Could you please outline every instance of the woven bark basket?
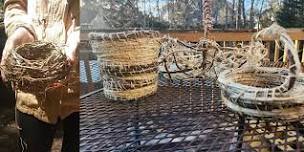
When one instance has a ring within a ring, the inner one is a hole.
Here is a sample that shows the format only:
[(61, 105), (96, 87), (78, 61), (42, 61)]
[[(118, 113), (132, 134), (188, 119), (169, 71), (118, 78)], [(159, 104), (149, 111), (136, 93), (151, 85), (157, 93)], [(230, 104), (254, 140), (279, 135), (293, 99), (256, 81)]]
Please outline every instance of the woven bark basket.
[(266, 119), (276, 119), (289, 122), (298, 121), (304, 118), (304, 78), (301, 72), (301, 66), (297, 52), (291, 39), (286, 33), (284, 29), (275, 24), (258, 33), (256, 38), (270, 36), (276, 40), (280, 40), (287, 47), (289, 56), (289, 62), (288, 64), (289, 68), (280, 67), (282, 68), (267, 66), (268, 67), (249, 66), (227, 70), (221, 73), (218, 79), (222, 92), (222, 98), (224, 103), (232, 110), (244, 115)]
[(23, 44), (10, 52), (8, 56), (6, 64), (1, 67), (1, 69), (7, 79), (12, 82), (13, 88), (27, 92), (42, 94), (44, 94), (47, 88), (54, 83), (63, 82), (69, 71), (70, 67), (66, 56), (62, 47), (50, 42), (35, 41), (37, 42)]
[(103, 91), (106, 97), (112, 100), (116, 100), (125, 101), (134, 100), (154, 94), (157, 90), (158, 78), (158, 65), (157, 61), (159, 53), (160, 41), (160, 36), (158, 32), (152, 31), (135, 31), (133, 32), (106, 33), (90, 33), (89, 35), (93, 52), (96, 54), (101, 65), (101, 70), (103, 77), (103, 83), (104, 89)]

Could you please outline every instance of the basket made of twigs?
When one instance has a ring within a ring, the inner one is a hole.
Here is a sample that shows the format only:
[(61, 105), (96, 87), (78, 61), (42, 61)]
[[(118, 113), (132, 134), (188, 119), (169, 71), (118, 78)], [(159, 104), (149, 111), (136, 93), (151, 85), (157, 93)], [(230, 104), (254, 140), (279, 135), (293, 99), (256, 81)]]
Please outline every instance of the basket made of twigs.
[(69, 63), (67, 62), (67, 58), (64, 52), (62, 47), (50, 42), (37, 41), (32, 43), (27, 43), (17, 47), (17, 48), (12, 50), (7, 59), (6, 64), (2, 67), (2, 71), (7, 79), (12, 82), (14, 88), (20, 90), (27, 92), (40, 92), (44, 93), (45, 89), (50, 85), (64, 79), (68, 73), (69, 69)]
[(104, 94), (108, 98), (114, 100), (120, 100), (124, 101), (131, 100), (135, 100), (155, 93), (157, 89), (158, 77), (157, 61), (159, 53), (160, 39), (158, 32), (148, 31), (137, 31), (133, 32), (125, 32), (104, 34), (100, 33), (90, 33), (91, 45), (94, 53), (96, 54), (101, 65), (101, 69), (103, 77)]
[(278, 38), (286, 46), (289, 51), (289, 68), (263, 67), (250, 66), (227, 70), (221, 73), (218, 79), (222, 92), (222, 98), (225, 105), (232, 110), (245, 115), (254, 117), (258, 117), (266, 119), (279, 119), (285, 121), (297, 121), (304, 118), (304, 82), (303, 76), (301, 73), (301, 66), (297, 52), (292, 42), (287, 34), (277, 25), (273, 25), (257, 34), (267, 34), (271, 36), (278, 32), (274, 37)]

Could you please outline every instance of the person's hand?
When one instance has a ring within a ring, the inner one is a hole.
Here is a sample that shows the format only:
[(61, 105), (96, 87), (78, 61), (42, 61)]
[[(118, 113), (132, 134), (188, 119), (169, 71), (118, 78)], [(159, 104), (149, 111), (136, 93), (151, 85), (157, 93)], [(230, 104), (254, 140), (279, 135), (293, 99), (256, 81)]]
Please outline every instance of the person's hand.
[(65, 52), (69, 61), (73, 64), (76, 62), (77, 62), (77, 50), (80, 39), (80, 30), (75, 30), (76, 26), (75, 25), (75, 18), (72, 22), (72, 24), (70, 28), (71, 31), (69, 32), (70, 34), (68, 35), (66, 45), (68, 46), (65, 48)]
[[(35, 38), (32, 33), (27, 30), (27, 29), (23, 27), (18, 27), (15, 32), (10, 36), (9, 36), (7, 40), (2, 54), (1, 65), (2, 66), (6, 64), (6, 61), (8, 57), (10, 51), (11, 51), (18, 46), (23, 44), (35, 41)], [(7, 81), (5, 77), (4, 72), (1, 72), (1, 76), (3, 81)]]

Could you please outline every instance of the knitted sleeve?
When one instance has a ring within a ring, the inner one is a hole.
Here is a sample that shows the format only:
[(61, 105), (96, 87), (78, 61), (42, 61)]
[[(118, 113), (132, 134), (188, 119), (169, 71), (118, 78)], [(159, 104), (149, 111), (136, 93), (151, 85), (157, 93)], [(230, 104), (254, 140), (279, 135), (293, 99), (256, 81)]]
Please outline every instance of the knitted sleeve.
[(27, 0), (6, 0), (4, 4), (4, 11), (5, 9), (4, 18), (5, 30), (8, 37), (19, 27), (23, 27), (25, 28), (34, 35), (34, 30), (32, 26), (30, 17), (27, 14)]

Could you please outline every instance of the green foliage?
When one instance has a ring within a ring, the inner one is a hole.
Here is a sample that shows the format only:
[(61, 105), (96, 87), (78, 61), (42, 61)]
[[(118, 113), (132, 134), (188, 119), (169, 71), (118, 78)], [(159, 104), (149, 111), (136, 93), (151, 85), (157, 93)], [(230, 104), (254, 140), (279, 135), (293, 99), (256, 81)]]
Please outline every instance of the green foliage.
[(283, 5), (280, 11), (279, 11), (277, 15), (277, 19), (278, 23), (284, 27), (290, 28), (291, 27), (297, 28), (302, 27), (304, 27), (304, 1), (302, 0), (283, 0)]

